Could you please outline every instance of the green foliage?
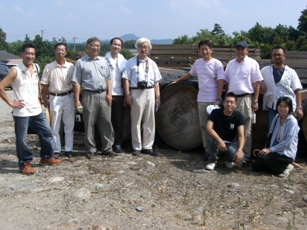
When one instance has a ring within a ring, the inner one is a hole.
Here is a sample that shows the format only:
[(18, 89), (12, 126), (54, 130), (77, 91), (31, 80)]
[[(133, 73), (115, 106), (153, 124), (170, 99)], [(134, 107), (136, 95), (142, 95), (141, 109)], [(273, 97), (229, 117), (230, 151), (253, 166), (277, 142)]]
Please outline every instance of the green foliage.
[(305, 35), (307, 32), (307, 9), (306, 9), (302, 11), (301, 10), (301, 15), (299, 19), (298, 18), (299, 23), (297, 28), (298, 30), (299, 31), (304, 33)]
[(7, 49), (7, 45), (8, 45), (6, 42), (6, 34), (2, 29), (1, 27), (0, 29), (0, 50), (5, 50)]
[(123, 48), (130, 49), (135, 49), (135, 42), (137, 41), (133, 40), (128, 40), (123, 43)]
[(126, 48), (122, 48), (122, 50), (120, 52), (127, 60), (133, 57), (134, 57), (134, 55), (130, 50)]
[(214, 24), (214, 28), (211, 32), (212, 35), (225, 35), (225, 34), (224, 30), (223, 30), (221, 25), (216, 23)]

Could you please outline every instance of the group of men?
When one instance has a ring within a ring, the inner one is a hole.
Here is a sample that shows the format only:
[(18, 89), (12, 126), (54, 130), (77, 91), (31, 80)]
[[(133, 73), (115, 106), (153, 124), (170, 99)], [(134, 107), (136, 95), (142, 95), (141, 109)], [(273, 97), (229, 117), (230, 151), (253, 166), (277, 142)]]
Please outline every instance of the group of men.
[[(20, 55), (22, 59), (22, 63), (12, 68), (6, 77), (0, 83), (0, 96), (13, 110), (13, 116), (15, 124), (16, 148), (20, 173), (33, 174), (34, 170), (29, 163), (34, 159), (32, 153), (25, 141), (29, 126), (39, 136), (41, 148), (40, 153), (40, 164), (54, 165), (60, 163), (61, 145), (59, 132), (62, 120), (64, 125), (65, 141), (65, 156), (73, 157), (73, 149), (75, 110), (81, 108), (85, 129), (85, 141), (86, 157), (91, 160), (97, 151), (95, 139), (96, 133), (94, 128), (98, 127), (102, 146), (101, 150), (102, 154), (111, 155), (122, 152), (123, 134), (123, 108), (125, 104), (131, 107), (131, 131), (133, 151), (133, 155), (138, 156), (142, 153), (158, 156), (159, 154), (152, 150), (155, 134), (154, 110), (156, 104), (160, 105), (160, 94), (159, 83), (161, 76), (156, 63), (147, 57), (151, 47), (150, 41), (145, 38), (138, 39), (135, 44), (138, 55), (127, 61), (120, 53), (123, 43), (121, 39), (117, 37), (110, 41), (110, 52), (104, 57), (99, 56), (101, 41), (95, 37), (91, 37), (86, 42), (87, 54), (79, 59), (74, 65), (66, 61), (67, 47), (65, 43), (59, 43), (55, 45), (55, 61), (45, 66), (41, 79), (39, 79), (39, 66), (34, 63), (36, 47), (31, 42), (23, 45)], [(9, 99), (5, 89), (11, 82), (14, 94), (14, 100)], [(41, 100), (50, 113), (50, 127), (41, 107)]]
[[(199, 122), (202, 134), (203, 145), (205, 149), (207, 161), (206, 170), (214, 170), (218, 159), (218, 155), (226, 155), (226, 167), (230, 168), (237, 166), (249, 165), (251, 158), (252, 137), (251, 139), (252, 121), (252, 114), (258, 110), (258, 101), (260, 91), (264, 93), (263, 100), (263, 110), (269, 110), (269, 125), (277, 113), (276, 108), (276, 102), (280, 96), (288, 96), (292, 99), (294, 108), (294, 114), (297, 119), (303, 118), (301, 95), (302, 86), (298, 77), (295, 71), (284, 64), (285, 56), (285, 52), (284, 48), (277, 46), (273, 48), (271, 53), (272, 59), (272, 64), (260, 70), (258, 62), (248, 56), (248, 44), (244, 41), (238, 42), (235, 46), (235, 53), (236, 57), (227, 64), (225, 71), (221, 62), (212, 57), (213, 47), (212, 43), (207, 40), (203, 40), (198, 43), (199, 53), (202, 57), (195, 62), (190, 72), (177, 79), (173, 83), (188, 79), (192, 76), (198, 75), (199, 90), (198, 97)], [(215, 109), (211, 112), (212, 108), (208, 109), (208, 106), (217, 108), (222, 107), (221, 109)], [(224, 89), (226, 93), (223, 101), (222, 95)]]
[[(35, 170), (29, 165), (33, 158), (31, 151), (25, 142), (27, 131), (29, 126), (38, 134), (41, 142), (40, 163), (52, 165), (60, 163), (61, 146), (59, 132), (61, 121), (63, 119), (65, 136), (65, 155), (71, 158), (73, 154), (73, 135), (75, 111), (82, 107), (85, 130), (85, 141), (86, 157), (91, 160), (97, 151), (95, 139), (95, 126), (99, 129), (102, 146), (101, 150), (102, 154), (110, 155), (122, 152), (123, 134), (123, 105), (130, 106), (131, 110), (131, 131), (133, 155), (138, 156), (142, 153), (159, 156), (152, 148), (155, 135), (155, 107), (161, 105), (159, 83), (162, 78), (156, 63), (147, 56), (152, 48), (150, 41), (145, 38), (138, 39), (135, 44), (138, 54), (127, 61), (120, 53), (123, 43), (120, 38), (113, 38), (110, 42), (110, 52), (104, 57), (99, 56), (100, 48), (100, 39), (91, 36), (86, 42), (87, 54), (79, 59), (74, 65), (66, 61), (67, 47), (63, 42), (55, 45), (55, 61), (47, 65), (44, 69), (41, 80), (39, 80), (39, 66), (33, 63), (35, 56), (35, 45), (28, 43), (23, 45), (21, 53), (22, 63), (12, 69), (0, 84), (0, 96), (13, 110), (13, 116), (15, 123), (16, 145), (19, 171), (25, 174), (33, 174)], [(235, 45), (236, 58), (228, 63), (225, 72), (221, 62), (212, 57), (213, 45), (209, 40), (203, 40), (198, 43), (199, 53), (202, 57), (195, 62), (190, 72), (177, 79), (173, 83), (181, 81), (197, 75), (199, 84), (198, 102), (199, 118), (203, 143), (206, 152), (208, 163), (205, 169), (214, 170), (219, 154), (226, 154), (226, 167), (240, 166), (250, 161), (251, 153), (251, 120), (253, 111), (258, 111), (258, 99), (260, 91), (264, 92), (264, 109), (270, 109), (270, 122), (276, 113), (276, 102), (280, 95), (290, 96), (294, 105), (295, 116), (299, 119), (303, 116), (300, 92), (302, 87), (295, 71), (289, 67), (284, 65), (285, 51), (282, 47), (274, 47), (272, 51), (272, 65), (265, 67), (260, 71), (259, 64), (253, 59), (247, 56), (248, 52), (248, 44), (242, 40)], [(42, 99), (45, 107), (49, 109), (51, 120), (49, 125), (41, 109), (40, 99)], [(4, 89), (11, 82), (15, 96), (13, 101), (8, 97)], [(211, 112), (207, 113), (209, 106), (222, 106), (222, 109), (215, 109)], [(40, 83), (44, 87), (40, 96)], [(223, 99), (223, 90), (227, 93)]]

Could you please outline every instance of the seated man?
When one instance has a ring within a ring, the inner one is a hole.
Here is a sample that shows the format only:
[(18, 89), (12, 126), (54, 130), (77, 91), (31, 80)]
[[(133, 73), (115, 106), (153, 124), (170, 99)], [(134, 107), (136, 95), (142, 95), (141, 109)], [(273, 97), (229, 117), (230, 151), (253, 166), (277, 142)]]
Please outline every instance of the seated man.
[(223, 103), (223, 109), (214, 109), (210, 114), (207, 123), (206, 127), (206, 131), (208, 135), (208, 153), (209, 151), (208, 163), (206, 166), (206, 170), (214, 170), (218, 157), (216, 156), (219, 154), (225, 154), (226, 160), (226, 167), (231, 169), (234, 165), (238, 167), (241, 163), (243, 158), (244, 136), (244, 118), (242, 114), (238, 111), (234, 110), (237, 105), (237, 99), (235, 94), (231, 92), (226, 94), (225, 99)]

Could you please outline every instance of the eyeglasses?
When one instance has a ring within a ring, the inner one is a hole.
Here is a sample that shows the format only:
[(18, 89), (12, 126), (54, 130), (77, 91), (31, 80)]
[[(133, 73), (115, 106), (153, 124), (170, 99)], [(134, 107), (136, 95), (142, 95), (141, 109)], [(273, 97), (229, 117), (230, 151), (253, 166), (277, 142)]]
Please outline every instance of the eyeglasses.
[(273, 57), (282, 57), (284, 55), (282, 54), (272, 54)]

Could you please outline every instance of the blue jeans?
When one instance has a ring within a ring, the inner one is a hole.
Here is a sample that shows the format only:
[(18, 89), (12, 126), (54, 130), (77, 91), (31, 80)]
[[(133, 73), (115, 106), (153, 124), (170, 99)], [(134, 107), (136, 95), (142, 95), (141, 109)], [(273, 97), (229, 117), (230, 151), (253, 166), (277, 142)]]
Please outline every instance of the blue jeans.
[(208, 137), (208, 153), (209, 151), (208, 163), (213, 163), (217, 161), (218, 159), (218, 154), (221, 155), (225, 155), (225, 158), (227, 162), (234, 162), (234, 156), (238, 149), (238, 145), (236, 142), (232, 142), (226, 143), (225, 142), (227, 149), (225, 152), (219, 151), (219, 148), (217, 143), (214, 139), (209, 136)]
[(25, 141), (29, 126), (35, 133), (39, 135), (41, 149), (40, 152), (40, 158), (48, 158), (52, 157), (53, 152), (52, 145), (52, 131), (50, 127), (44, 114), (41, 113), (35, 116), (21, 117), (13, 116), (15, 123), (15, 127), (16, 145), (18, 161), (19, 166), (23, 165), (24, 162), (31, 162), (33, 159), (33, 155), (31, 151), (27, 145)]

